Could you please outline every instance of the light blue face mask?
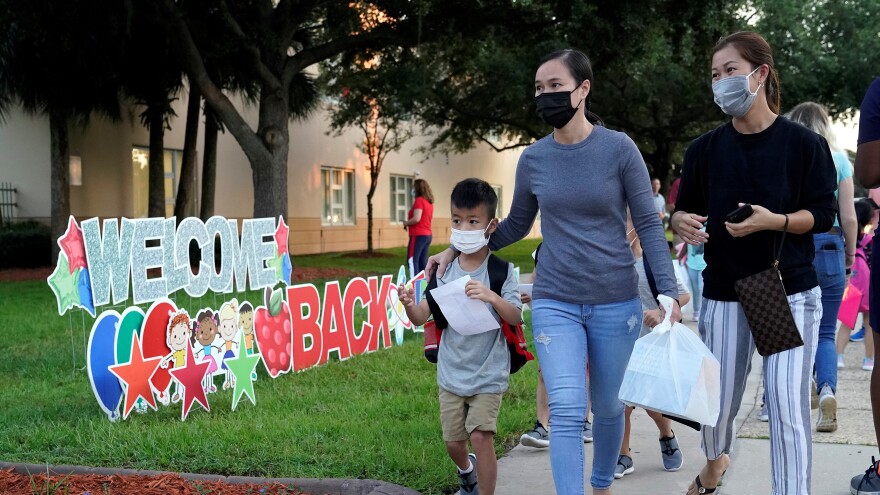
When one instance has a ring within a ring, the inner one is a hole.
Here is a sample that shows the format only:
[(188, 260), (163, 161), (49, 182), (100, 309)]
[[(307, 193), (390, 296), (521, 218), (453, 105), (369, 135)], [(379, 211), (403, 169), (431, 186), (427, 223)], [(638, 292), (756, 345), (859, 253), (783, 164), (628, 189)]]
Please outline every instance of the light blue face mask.
[(721, 109), (726, 114), (732, 117), (743, 117), (750, 109), (754, 102), (759, 90), (763, 83), (760, 83), (754, 94), (750, 90), (750, 83), (749, 79), (760, 67), (760, 66), (747, 75), (741, 75), (731, 76), (717, 81), (712, 84), (715, 102)]

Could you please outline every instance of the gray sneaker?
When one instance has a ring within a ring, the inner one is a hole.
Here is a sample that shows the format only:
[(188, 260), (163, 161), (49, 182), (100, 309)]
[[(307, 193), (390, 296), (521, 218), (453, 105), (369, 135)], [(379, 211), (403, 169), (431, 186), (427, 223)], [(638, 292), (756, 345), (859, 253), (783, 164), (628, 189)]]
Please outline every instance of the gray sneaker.
[(615, 469), (614, 476), (615, 479), (619, 479), (626, 475), (634, 472), (634, 466), (633, 461), (631, 457), (627, 455), (619, 455), (617, 465)]
[(459, 473), (460, 481), (460, 495), (479, 495), (479, 490), (477, 484), (477, 459), (474, 453), (469, 453), (468, 457), (469, 457), (473, 469), (468, 473)]
[(836, 414), (837, 412), (837, 404), (836, 399), (829, 385), (825, 384), (819, 392), (819, 411), (817, 424), (816, 428), (818, 432), (832, 432), (836, 431), (838, 426)]
[(763, 422), (768, 422), (769, 420), (769, 415), (766, 403), (762, 404), (761, 408), (757, 416), (757, 419)]
[(857, 475), (851, 479), (850, 493), (853, 495), (880, 495), (880, 474), (877, 473), (880, 468), (880, 461), (875, 460), (872, 455), (872, 465), (862, 474)]
[(593, 442), (593, 431), (592, 426), (590, 421), (585, 421), (582, 433), (582, 436), (584, 443), (589, 443)]
[(535, 421), (534, 428), (520, 437), (520, 444), (524, 446), (539, 448), (545, 448), (549, 447), (549, 434), (547, 430), (539, 421)]
[(664, 437), (659, 439), (663, 464), (665, 470), (671, 472), (677, 471), (683, 466), (683, 456), (679, 448), (679, 445), (673, 431), (672, 437)]

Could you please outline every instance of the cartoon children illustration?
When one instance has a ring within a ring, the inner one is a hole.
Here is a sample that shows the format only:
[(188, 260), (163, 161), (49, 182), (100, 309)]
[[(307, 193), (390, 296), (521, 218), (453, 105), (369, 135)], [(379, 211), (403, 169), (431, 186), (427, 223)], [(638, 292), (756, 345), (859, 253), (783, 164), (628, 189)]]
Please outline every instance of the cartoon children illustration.
[(222, 369), (226, 370), (225, 379), (223, 385), (224, 390), (234, 385), (234, 377), (228, 368), (225, 361), (228, 359), (235, 358), (238, 354), (239, 344), (234, 340), (238, 332), (238, 304), (237, 299), (233, 298), (232, 300), (222, 305), (219, 314), (219, 332), (220, 336), (223, 341), (223, 360)]
[[(254, 354), (255, 339), (253, 334), (254, 330), (254, 311), (252, 305), (247, 302), (243, 302), (239, 311), (239, 323), (244, 335), (244, 342), (247, 355), (251, 355)], [(257, 376), (256, 371), (251, 373), (251, 380), (256, 382)]]
[[(168, 356), (164, 357), (160, 363), (161, 368), (167, 368), (169, 363), (173, 360), (173, 368), (183, 367), (186, 363), (186, 345), (191, 336), (191, 324), (189, 316), (186, 310), (182, 309), (171, 315), (171, 319), (168, 325), (166, 343), (172, 352)], [(170, 402), (175, 403), (180, 400), (181, 385), (177, 380), (172, 378), (175, 387), (175, 391)]]
[(197, 320), (194, 324), (193, 344), (196, 349), (195, 356), (202, 362), (209, 362), (209, 366), (203, 382), (203, 387), (206, 393), (211, 393), (216, 392), (216, 387), (213, 382), (213, 375), (219, 369), (215, 355), (219, 353), (220, 348), (213, 345), (218, 333), (216, 317), (215, 313), (210, 309), (206, 309), (198, 314)]

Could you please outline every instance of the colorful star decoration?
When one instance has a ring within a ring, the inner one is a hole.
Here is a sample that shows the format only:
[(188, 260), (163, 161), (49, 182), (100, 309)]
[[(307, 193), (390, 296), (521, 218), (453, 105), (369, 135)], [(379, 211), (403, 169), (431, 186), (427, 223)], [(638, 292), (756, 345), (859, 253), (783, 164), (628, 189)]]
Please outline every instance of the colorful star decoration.
[(125, 392), (125, 404), (123, 412), (123, 419), (126, 419), (137, 402), (138, 398), (142, 399), (156, 411), (157, 407), (150, 383), (150, 379), (158, 368), (162, 357), (156, 357), (144, 359), (139, 339), (133, 337), (130, 362), (111, 366), (108, 369), (122, 381)]
[(51, 275), (47, 278), (48, 283), (56, 298), (58, 306), (58, 314), (63, 315), (71, 308), (75, 306), (80, 306), (80, 299), (78, 285), (79, 271), (70, 272), (67, 259), (63, 253), (59, 253), (57, 264), (55, 269)]
[(278, 250), (278, 254), (283, 254), (288, 252), (288, 245), (289, 229), (284, 220), (283, 216), (279, 216), (279, 223), (276, 230), (275, 235), (275, 239), (277, 246)]
[[(227, 366), (232, 372), (235, 378), (232, 405), (232, 410), (234, 411), (242, 395), (246, 394), (254, 406), (255, 404), (255, 396), (251, 376), (261, 358), (261, 354), (255, 353), (249, 356), (243, 349), (239, 356), (234, 359), (227, 359), (225, 362)], [(240, 331), (240, 342), (244, 342), (244, 334)]]
[(69, 266), (69, 270), (71, 274), (78, 268), (87, 267), (84, 243), (81, 229), (77, 224), (73, 216), (70, 216), (68, 227), (64, 235), (58, 239), (58, 244), (68, 258)]
[(210, 365), (209, 361), (197, 362), (194, 356), (191, 343), (187, 340), (186, 363), (184, 367), (169, 370), (171, 374), (184, 388), (182, 407), (181, 420), (185, 420), (191, 409), (194, 400), (199, 402), (205, 410), (210, 412), (210, 407), (202, 383)]

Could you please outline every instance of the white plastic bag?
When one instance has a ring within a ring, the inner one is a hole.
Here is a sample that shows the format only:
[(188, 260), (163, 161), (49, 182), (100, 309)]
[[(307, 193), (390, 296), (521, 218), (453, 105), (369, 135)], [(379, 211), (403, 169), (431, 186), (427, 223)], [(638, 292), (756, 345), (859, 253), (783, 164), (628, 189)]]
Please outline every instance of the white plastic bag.
[(715, 426), (720, 412), (720, 363), (694, 332), (680, 323), (671, 323), (673, 300), (667, 296), (662, 295), (657, 298), (665, 311), (665, 319), (650, 333), (637, 340), (628, 364), (618, 398), (627, 405), (640, 407), (692, 420), (704, 425)]

